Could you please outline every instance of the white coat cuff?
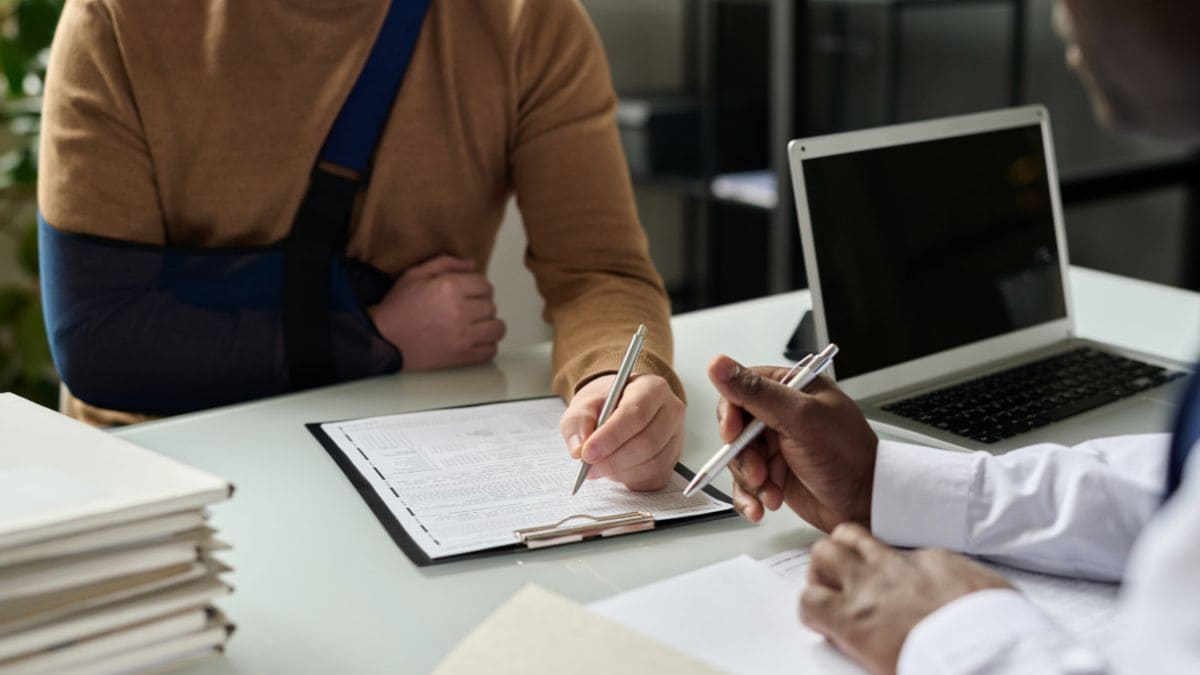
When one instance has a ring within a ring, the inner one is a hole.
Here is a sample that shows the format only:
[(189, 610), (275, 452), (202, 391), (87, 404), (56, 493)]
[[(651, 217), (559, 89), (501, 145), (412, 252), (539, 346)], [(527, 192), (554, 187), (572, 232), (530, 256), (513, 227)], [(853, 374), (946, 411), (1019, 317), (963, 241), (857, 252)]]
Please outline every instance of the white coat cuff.
[(874, 477), (871, 515), (871, 529), (876, 536), (894, 546), (943, 548), (964, 552), (967, 539), (967, 509), (975, 459), (971, 454), (937, 449), (881, 439), (878, 446)]

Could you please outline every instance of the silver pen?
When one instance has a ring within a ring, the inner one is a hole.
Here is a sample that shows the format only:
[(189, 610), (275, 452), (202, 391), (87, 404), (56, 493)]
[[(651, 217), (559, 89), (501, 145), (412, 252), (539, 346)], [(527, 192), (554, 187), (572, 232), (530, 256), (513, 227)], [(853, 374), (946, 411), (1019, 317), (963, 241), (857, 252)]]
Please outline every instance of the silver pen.
[[(641, 351), (647, 332), (645, 325), (639, 325), (629, 345), (619, 366), (617, 373), (604, 402), (597, 421), (597, 429), (606, 422), (614, 410), (631, 373), (634, 364)], [(590, 470), (591, 465), (583, 461), (581, 456), (581, 465), (571, 494), (575, 495), (585, 480)]]
[[(683, 492), (684, 497), (688, 497), (707, 486), (728, 464), (738, 453), (765, 429), (765, 424), (760, 420), (756, 420), (743, 430), (733, 441), (722, 446), (709, 461), (704, 464)], [(782, 383), (792, 389), (800, 390), (809, 384), (827, 368), (838, 351), (838, 347), (831, 342), (825, 349), (815, 355), (808, 355), (794, 366), (784, 378)]]

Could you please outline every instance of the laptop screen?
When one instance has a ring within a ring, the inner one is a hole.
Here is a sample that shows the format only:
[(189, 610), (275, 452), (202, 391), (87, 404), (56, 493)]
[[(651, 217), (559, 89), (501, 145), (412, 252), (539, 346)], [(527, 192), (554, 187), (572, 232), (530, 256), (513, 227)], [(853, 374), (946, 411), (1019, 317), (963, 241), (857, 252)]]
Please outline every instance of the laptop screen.
[(830, 340), (840, 345), (836, 374), (843, 379), (1067, 316), (1041, 128), (1032, 125), (803, 160), (803, 169), (827, 330)]

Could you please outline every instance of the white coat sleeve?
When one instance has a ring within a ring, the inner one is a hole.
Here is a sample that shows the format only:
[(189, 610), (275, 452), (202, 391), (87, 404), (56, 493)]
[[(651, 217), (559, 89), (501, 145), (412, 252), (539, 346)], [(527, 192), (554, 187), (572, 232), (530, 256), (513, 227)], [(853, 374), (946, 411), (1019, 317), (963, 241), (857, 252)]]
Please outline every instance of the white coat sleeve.
[(984, 452), (960, 453), (889, 441), (880, 441), (873, 489), (872, 528), (876, 536), (893, 545), (908, 547), (938, 547), (984, 557), (1024, 569), (1109, 581), (1121, 579), (1131, 547), (1161, 502), (1169, 440), (1169, 434), (1145, 434), (1098, 439), (1070, 447), (1042, 443), (995, 456)]
[(1200, 613), (1194, 609), (1200, 594), (1200, 463), (1192, 462), (1180, 492), (1159, 512), (1135, 546), (1122, 590), (1117, 637), (1112, 649), (1098, 650), (1096, 645), (1085, 645), (1064, 631), (1018, 592), (993, 589), (967, 595), (937, 610), (915, 626), (903, 645), (897, 668), (899, 675), (1133, 675), (1151, 673), (1168, 675), (1200, 672)]

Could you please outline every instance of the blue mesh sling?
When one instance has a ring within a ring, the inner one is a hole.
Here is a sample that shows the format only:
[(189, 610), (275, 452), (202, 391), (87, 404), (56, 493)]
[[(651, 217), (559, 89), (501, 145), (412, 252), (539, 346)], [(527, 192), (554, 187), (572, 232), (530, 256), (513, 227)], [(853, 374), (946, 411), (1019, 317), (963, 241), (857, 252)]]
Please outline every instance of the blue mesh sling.
[[(39, 244), (43, 301), (52, 354), (63, 380), (76, 396), (92, 405), (151, 414), (173, 414), (398, 370), (402, 355), (379, 335), (362, 308), (379, 301), (392, 282), (375, 268), (345, 258), (344, 251), (354, 198), (366, 183), (370, 162), (417, 41), (429, 0), (393, 0), (367, 60), (330, 131), (289, 234), (282, 243), (267, 247), (210, 249), (154, 246), (60, 232), (39, 216)], [(323, 162), (351, 169), (359, 178), (349, 179), (322, 169)]]

